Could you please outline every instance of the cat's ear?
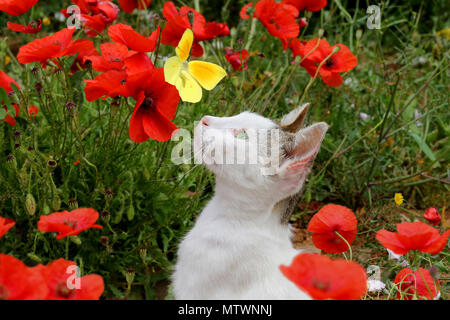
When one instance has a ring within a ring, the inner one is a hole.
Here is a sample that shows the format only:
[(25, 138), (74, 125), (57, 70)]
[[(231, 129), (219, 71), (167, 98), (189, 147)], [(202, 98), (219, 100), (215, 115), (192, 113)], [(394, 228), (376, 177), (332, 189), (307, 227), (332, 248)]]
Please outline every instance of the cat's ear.
[(286, 131), (288, 132), (295, 133), (301, 129), (303, 125), (309, 107), (309, 103), (306, 103), (293, 110), (287, 114), (281, 119), (280, 124), (281, 128)]
[(326, 133), (328, 126), (324, 121), (319, 123), (316, 123), (306, 128), (300, 130), (296, 133), (293, 141), (286, 155), (286, 159), (280, 167), (280, 174), (283, 176), (291, 176), (302, 173), (306, 169), (311, 167), (316, 156), (319, 150)]

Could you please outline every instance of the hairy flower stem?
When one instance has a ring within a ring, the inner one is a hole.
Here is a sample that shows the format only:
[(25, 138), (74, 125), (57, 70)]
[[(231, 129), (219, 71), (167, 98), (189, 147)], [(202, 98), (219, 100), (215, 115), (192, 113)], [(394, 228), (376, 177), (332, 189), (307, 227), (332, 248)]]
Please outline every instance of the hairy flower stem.
[(348, 260), (352, 261), (352, 249), (350, 245), (346, 239), (341, 235), (340, 234), (338, 231), (335, 231), (335, 234), (339, 237), (347, 244), (349, 251), (349, 259), (347, 259), (344, 253), (344, 258), (345, 256), (346, 260)]

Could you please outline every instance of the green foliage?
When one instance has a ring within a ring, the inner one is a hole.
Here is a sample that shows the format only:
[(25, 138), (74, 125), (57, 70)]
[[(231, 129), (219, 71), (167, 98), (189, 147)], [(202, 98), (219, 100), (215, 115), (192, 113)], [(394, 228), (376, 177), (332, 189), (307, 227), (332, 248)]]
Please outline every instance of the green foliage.
[[(48, 262), (65, 256), (78, 263), (84, 273), (102, 274), (106, 284), (105, 298), (164, 299), (168, 294), (166, 289), (179, 242), (189, 229), (213, 191), (214, 177), (200, 166), (172, 164), (170, 154), (177, 142), (148, 141), (139, 145), (128, 139), (128, 123), (135, 103), (131, 98), (110, 99), (87, 102), (84, 96), (84, 80), (96, 76), (90, 69), (70, 75), (66, 72), (55, 73), (53, 64), (44, 69), (37, 65), (19, 65), (12, 54), (17, 52), (17, 34), (5, 32), (9, 46), (1, 46), (0, 59), (10, 55), (13, 61), (3, 70), (20, 83), (22, 90), (10, 97), (0, 89), (0, 100), (5, 102), (7, 109), (0, 108), (0, 119), (15, 112), (10, 106), (13, 99), (21, 109), (16, 128), (0, 121), (0, 215), (17, 220), (17, 225), (0, 242), (0, 252), (13, 255), (30, 265)], [(405, 2), (382, 1), (381, 30), (366, 29), (365, 1), (352, 6), (343, 1), (330, 1), (325, 9), (313, 15), (302, 33), (305, 40), (316, 38), (322, 28), (329, 43), (345, 43), (358, 58), (358, 67), (344, 76), (345, 84), (337, 88), (328, 88), (317, 78), (303, 99), (312, 103), (307, 122), (326, 121), (330, 126), (301, 202), (314, 201), (340, 203), (354, 209), (365, 207), (373, 221), (379, 222), (381, 205), (392, 203), (395, 192), (402, 192), (409, 208), (423, 209), (428, 206), (447, 207), (450, 148), (448, 143), (450, 116), (448, 109), (448, 40), (435, 34), (445, 28), (447, 13), (434, 2), (423, 1)], [(250, 33), (251, 21), (236, 18), (244, 2), (230, 1), (199, 2), (209, 20), (230, 19), (231, 36), (204, 43), (205, 54), (202, 59), (215, 62), (228, 69), (229, 77), (197, 104), (180, 103), (175, 121), (178, 127), (193, 131), (193, 123), (204, 115), (227, 116), (249, 109), (277, 120), (294, 108), (302, 98), (310, 77), (304, 69), (291, 63), (291, 52), (283, 50), (279, 40), (270, 36), (261, 24), (256, 24), (254, 33)], [(108, 211), (109, 217), (100, 219), (104, 230), (86, 230), (65, 248), (67, 243), (37, 230), (38, 217), (59, 210), (72, 210), (75, 202), (80, 207), (91, 207), (100, 212)], [(219, 46), (248, 47), (251, 55), (246, 72), (234, 72), (227, 63)], [(119, 21), (138, 21), (133, 26), (147, 36), (153, 28), (153, 22), (120, 12)], [(61, 9), (61, 1), (46, 1), (36, 6), (33, 17), (44, 17)], [(437, 260), (424, 256), (424, 265), (433, 264), (448, 274), (448, 252), (446, 258)], [(173, 47), (161, 46), (157, 66), (162, 67), (162, 57), (173, 55)], [(27, 117), (26, 107), (32, 104), (37, 105), (40, 111), (35, 119)], [(125, 275), (130, 268), (136, 272), (130, 289)], [(373, 239), (367, 239), (365, 247), (381, 249)], [(161, 14), (162, 3), (155, 0), (151, 8)], [(45, 31), (58, 30), (62, 25), (54, 21)], [(63, 59), (64, 70), (69, 70), (73, 58)], [(25, 35), (19, 44), (31, 41), (31, 36)], [(298, 208), (294, 217), (300, 217), (306, 213)], [(360, 112), (368, 113), (366, 122), (360, 118)], [(228, 3), (230, 11), (222, 10), (223, 3)], [(65, 107), (70, 101), (76, 105), (74, 109)], [(4, 161), (10, 155), (15, 156), (13, 161)], [(42, 92), (36, 90), (36, 84), (42, 85)], [(415, 118), (415, 109), (421, 114)]]

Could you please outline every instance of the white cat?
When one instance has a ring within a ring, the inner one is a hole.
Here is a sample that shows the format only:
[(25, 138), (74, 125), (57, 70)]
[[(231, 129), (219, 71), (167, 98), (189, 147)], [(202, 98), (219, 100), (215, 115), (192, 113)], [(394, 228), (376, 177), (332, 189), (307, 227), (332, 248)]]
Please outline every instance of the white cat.
[[(281, 121), (280, 125), (255, 113), (245, 112), (233, 117), (217, 117), (205, 116), (195, 129), (194, 140), (194, 150), (201, 150), (196, 154), (216, 176), (215, 193), (196, 221), (195, 225), (179, 245), (178, 257), (173, 276), (174, 298), (179, 299), (310, 299), (310, 297), (282, 275), (279, 269), (280, 264), (288, 265), (299, 252), (292, 247), (290, 230), (287, 222), (300, 193), (328, 127), (323, 121), (301, 129), (309, 105), (304, 105), (286, 115)], [(257, 164), (251, 164), (221, 164), (216, 155), (223, 152), (224, 157), (229, 156), (230, 151), (229, 146), (236, 148), (236, 154), (257, 149)], [(279, 164), (271, 175), (264, 171), (272, 156), (279, 152)], [(270, 139), (261, 139), (268, 131), (270, 136), (275, 136), (274, 131), (280, 134), (280, 144), (272, 143)]]

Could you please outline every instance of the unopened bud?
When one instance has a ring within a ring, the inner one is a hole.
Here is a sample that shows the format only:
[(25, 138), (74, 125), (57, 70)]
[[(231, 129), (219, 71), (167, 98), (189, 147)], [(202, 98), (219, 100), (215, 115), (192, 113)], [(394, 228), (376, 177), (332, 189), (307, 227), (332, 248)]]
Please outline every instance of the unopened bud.
[(131, 286), (132, 282), (133, 283), (135, 275), (135, 270), (133, 269), (128, 269), (125, 271), (125, 275), (128, 286)]
[(42, 262), (41, 258), (40, 258), (36, 255), (32, 253), (28, 253), (27, 256), (32, 260), (39, 263), (43, 263)]
[(59, 211), (61, 207), (61, 200), (59, 196), (57, 195), (56, 194), (52, 200), (51, 206), (54, 211)]
[(324, 34), (324, 29), (320, 28), (318, 32), (318, 38), (322, 38)]
[(30, 193), (28, 193), (26, 197), (25, 203), (25, 207), (27, 211), (28, 214), (32, 216), (33, 215), (35, 214), (36, 210), (36, 202), (32, 194)]
[(78, 207), (78, 203), (77, 199), (73, 198), (71, 198), (68, 200), (68, 204), (69, 208), (73, 210), (73, 209), (77, 209)]
[(126, 215), (127, 213), (127, 217), (129, 221), (132, 221), (134, 218), (135, 214), (135, 210), (132, 203), (131, 203), (129, 208), (128, 209)]
[(69, 236), (71, 241), (77, 245), (81, 245), (82, 243), (81, 239), (77, 236)]
[(52, 159), (48, 161), (48, 165), (52, 168), (55, 168), (57, 166), (57, 162), (54, 160)]
[(139, 254), (141, 259), (144, 263), (146, 262), (147, 252), (147, 248), (145, 247), (140, 247), (139, 250)]
[(109, 222), (110, 218), (110, 212), (107, 210), (103, 210), (100, 215), (103, 220), (107, 223)]
[(358, 41), (361, 39), (362, 35), (362, 31), (361, 29), (357, 29), (356, 32), (355, 36)]

